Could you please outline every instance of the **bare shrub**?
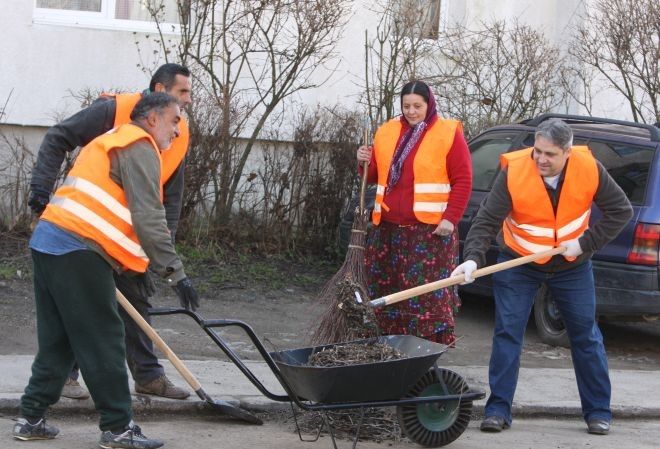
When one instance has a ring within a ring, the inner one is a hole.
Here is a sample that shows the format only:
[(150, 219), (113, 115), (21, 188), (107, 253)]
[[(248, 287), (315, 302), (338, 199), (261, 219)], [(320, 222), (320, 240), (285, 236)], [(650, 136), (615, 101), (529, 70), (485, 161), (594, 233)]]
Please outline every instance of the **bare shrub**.
[[(236, 206), (236, 197), (244, 180), (247, 161), (268, 124), (281, 108), (282, 102), (297, 92), (320, 86), (328, 78), (315, 78), (321, 69), (334, 73), (332, 62), (335, 45), (349, 16), (351, 2), (347, 0), (280, 0), (255, 2), (246, 0), (198, 0), (179, 3), (181, 33), (179, 41), (172, 41), (160, 33), (152, 39), (166, 60), (174, 60), (191, 68), (194, 82), (193, 106), (190, 110), (191, 134), (191, 154), (188, 161), (186, 193), (182, 225), (198, 207), (207, 208), (201, 202), (212, 201), (210, 218), (217, 222), (208, 227), (227, 225)], [(160, 25), (159, 11), (154, 9), (152, 16)]]
[(205, 214), (212, 213), (212, 206), (197, 211), (195, 223), (190, 223), (190, 235), (198, 241), (218, 240), (240, 244), (248, 243), (252, 248), (268, 252), (278, 251), (299, 254), (324, 254), (332, 255), (336, 240), (336, 233), (342, 209), (356, 186), (356, 170), (354, 151), (360, 140), (360, 118), (349, 112), (318, 107), (312, 111), (303, 109), (296, 115), (283, 117), (280, 126), (286, 128), (294, 126), (294, 141), (282, 142), (276, 127), (266, 138), (255, 145), (259, 158), (253, 163), (254, 171), (247, 173), (244, 181), (237, 190), (235, 209), (228, 223), (221, 225), (205, 218)]
[(562, 57), (558, 49), (553, 46), (540, 31), (516, 22), (509, 25), (502, 20), (483, 25), (480, 30), (471, 30), (457, 25), (438, 41), (432, 67), (426, 78), (434, 86), (440, 110), (452, 117), (460, 119), (463, 123), (466, 135), (471, 136), (486, 128), (497, 124), (518, 121), (544, 112), (553, 110), (565, 104), (566, 96), (560, 75), (563, 69)]
[(582, 20), (583, 25), (578, 27), (576, 37), (569, 48), (569, 52), (580, 65), (574, 66), (573, 72), (582, 70), (582, 63), (592, 72), (584, 84), (588, 86), (592, 84), (605, 85), (620, 95), (628, 106), (634, 121), (648, 123), (660, 122), (660, 2), (656, 0), (597, 0), (591, 3)]

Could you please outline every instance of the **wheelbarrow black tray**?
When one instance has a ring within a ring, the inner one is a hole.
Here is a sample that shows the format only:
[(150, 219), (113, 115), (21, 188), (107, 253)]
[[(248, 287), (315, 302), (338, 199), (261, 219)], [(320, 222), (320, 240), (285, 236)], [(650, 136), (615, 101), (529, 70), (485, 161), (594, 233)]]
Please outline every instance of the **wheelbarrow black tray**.
[[(404, 397), (412, 387), (435, 362), (441, 354), (447, 350), (447, 346), (413, 336), (403, 335), (393, 335), (328, 345), (294, 349), (269, 353), (295, 395), (302, 399), (320, 403), (346, 403), (368, 401), (395, 400)], [(402, 352), (405, 356), (399, 359), (335, 367), (314, 367), (308, 365), (308, 359), (314, 353), (327, 348), (349, 344), (370, 344), (375, 342), (395, 348)]]

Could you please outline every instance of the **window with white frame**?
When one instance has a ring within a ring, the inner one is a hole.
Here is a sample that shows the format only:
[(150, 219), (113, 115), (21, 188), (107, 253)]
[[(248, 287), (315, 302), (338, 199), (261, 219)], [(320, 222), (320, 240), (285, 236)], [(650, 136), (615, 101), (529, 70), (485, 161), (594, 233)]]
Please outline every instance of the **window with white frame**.
[(177, 0), (35, 0), (34, 22), (39, 23), (57, 24), (107, 29), (120, 29), (138, 31), (155, 31), (154, 13), (158, 19), (164, 32), (178, 32), (179, 13)]

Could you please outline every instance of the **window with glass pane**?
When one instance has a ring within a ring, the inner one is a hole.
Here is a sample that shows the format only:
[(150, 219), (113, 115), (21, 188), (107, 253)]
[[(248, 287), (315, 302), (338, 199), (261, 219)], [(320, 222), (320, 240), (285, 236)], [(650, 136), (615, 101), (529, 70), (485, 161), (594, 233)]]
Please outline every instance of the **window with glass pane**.
[(37, 8), (56, 9), (78, 11), (101, 12), (102, 0), (37, 0), (36, 4)]
[(143, 21), (153, 21), (154, 12), (159, 22), (168, 23), (178, 23), (178, 9), (176, 0), (116, 0), (115, 12), (115, 19)]
[(647, 185), (649, 171), (655, 152), (655, 148), (643, 147), (607, 142), (590, 141), (589, 147), (594, 155), (603, 165), (612, 177), (626, 194), (632, 204), (641, 205), (644, 201), (644, 197)]
[(473, 169), (473, 190), (489, 190), (495, 177), (499, 170), (499, 156), (510, 149), (517, 135), (515, 134), (493, 133), (484, 136), (477, 141), (470, 143), (471, 154)]

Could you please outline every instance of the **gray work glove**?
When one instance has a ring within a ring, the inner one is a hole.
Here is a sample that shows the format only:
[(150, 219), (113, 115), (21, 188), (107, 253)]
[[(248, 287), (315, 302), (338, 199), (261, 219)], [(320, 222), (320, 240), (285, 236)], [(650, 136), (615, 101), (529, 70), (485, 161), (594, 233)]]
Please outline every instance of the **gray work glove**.
[(195, 311), (199, 306), (199, 297), (190, 280), (186, 277), (179, 281), (176, 285), (172, 286), (172, 289), (176, 292), (179, 297), (181, 306), (188, 310)]
[(148, 271), (134, 276), (137, 288), (141, 296), (146, 299), (154, 295), (156, 291), (156, 287)]

